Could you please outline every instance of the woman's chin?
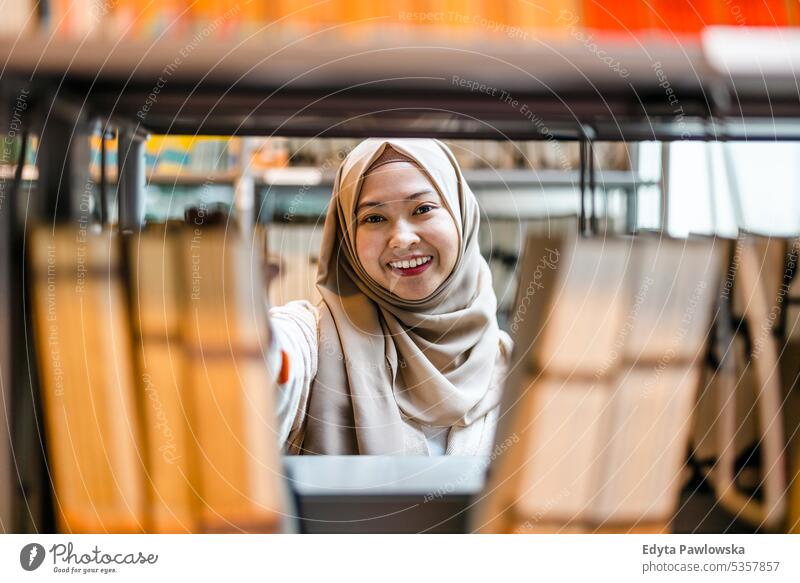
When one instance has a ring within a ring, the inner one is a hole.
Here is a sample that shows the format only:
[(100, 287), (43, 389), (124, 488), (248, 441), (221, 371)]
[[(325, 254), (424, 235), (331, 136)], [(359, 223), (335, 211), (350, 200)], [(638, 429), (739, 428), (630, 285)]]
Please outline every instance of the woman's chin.
[(407, 301), (416, 301), (421, 300), (429, 296), (436, 288), (429, 285), (418, 285), (423, 282), (419, 282), (414, 285), (409, 285), (405, 282), (401, 280), (392, 292), (400, 298)]

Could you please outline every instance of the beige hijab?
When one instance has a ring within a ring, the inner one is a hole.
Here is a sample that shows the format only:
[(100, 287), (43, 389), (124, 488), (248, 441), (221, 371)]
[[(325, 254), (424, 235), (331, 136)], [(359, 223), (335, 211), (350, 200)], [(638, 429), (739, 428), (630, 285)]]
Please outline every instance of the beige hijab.
[[(357, 146), (343, 161), (335, 179), (333, 195), (325, 221), (317, 282), (321, 297), (318, 371), (309, 395), (305, 430), (300, 453), (351, 454), (400, 454), (407, 450), (405, 438), (409, 421), (430, 426), (468, 426), (485, 415), (499, 403), (499, 390), (491, 386), (501, 336), (496, 321), (496, 298), (492, 288), (490, 271), (478, 248), (479, 207), (451, 151), (441, 141), (429, 139), (368, 139)], [(375, 283), (362, 266), (355, 252), (355, 211), (365, 174), (388, 146), (415, 162), (431, 181), (454, 218), (460, 237), (460, 248), (454, 271), (432, 295), (420, 301), (405, 301)]]

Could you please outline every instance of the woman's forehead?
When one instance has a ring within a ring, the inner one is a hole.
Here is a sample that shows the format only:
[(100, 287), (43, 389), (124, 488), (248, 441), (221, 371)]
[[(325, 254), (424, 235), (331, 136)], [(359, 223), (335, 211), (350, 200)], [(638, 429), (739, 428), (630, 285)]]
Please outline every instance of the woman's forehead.
[(412, 195), (426, 192), (431, 196), (439, 197), (439, 193), (424, 172), (414, 164), (405, 162), (394, 162), (389, 164), (385, 164), (377, 168), (365, 176), (359, 198), (359, 204), (368, 203), (382, 203), (404, 199)]

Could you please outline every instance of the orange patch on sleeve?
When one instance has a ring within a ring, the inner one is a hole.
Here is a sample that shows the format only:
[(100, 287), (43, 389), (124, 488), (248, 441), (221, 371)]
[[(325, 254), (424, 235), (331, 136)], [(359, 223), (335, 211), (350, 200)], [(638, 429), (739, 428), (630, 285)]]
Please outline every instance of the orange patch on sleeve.
[(281, 367), (278, 379), (278, 383), (281, 384), (287, 383), (289, 379), (290, 367), (290, 363), (288, 354), (282, 350), (281, 353)]

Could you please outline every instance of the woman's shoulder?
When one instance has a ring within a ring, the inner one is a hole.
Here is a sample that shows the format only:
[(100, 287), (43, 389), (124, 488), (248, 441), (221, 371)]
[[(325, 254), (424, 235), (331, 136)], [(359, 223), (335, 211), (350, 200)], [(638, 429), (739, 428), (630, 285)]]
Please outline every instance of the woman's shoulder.
[(306, 300), (295, 300), (279, 306), (272, 306), (269, 310), (269, 314), (271, 318), (284, 318), (301, 319), (316, 326), (320, 317), (320, 312), (318, 307)]
[(301, 329), (300, 330), (308, 343), (316, 344), (319, 332), (320, 309), (306, 300), (295, 300), (279, 306), (274, 306), (269, 309), (269, 313), (270, 319), (274, 327), (280, 329), (290, 332), (287, 328)]

